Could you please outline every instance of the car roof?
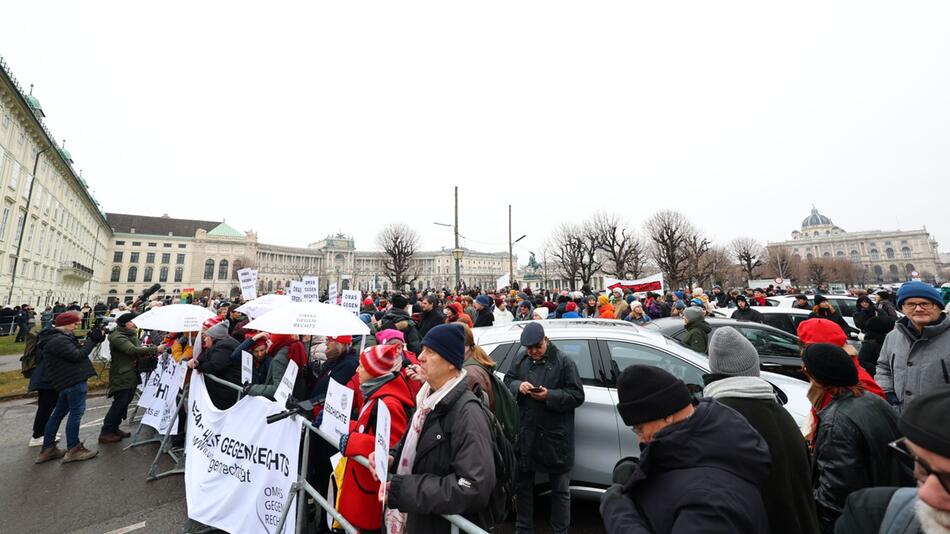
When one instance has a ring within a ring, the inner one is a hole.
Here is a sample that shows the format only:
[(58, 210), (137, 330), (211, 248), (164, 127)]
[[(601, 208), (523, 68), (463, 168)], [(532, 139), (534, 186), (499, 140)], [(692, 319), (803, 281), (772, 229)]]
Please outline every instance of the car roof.
[[(780, 332), (786, 335), (792, 335), (787, 332), (766, 324), (727, 318), (707, 317), (706, 322), (715, 327), (732, 326), (737, 326), (741, 325), (748, 326), (753, 326), (771, 331)], [(682, 319), (671, 317), (669, 318), (663, 318), (652, 321), (647, 324), (654, 324), (656, 329), (662, 332), (669, 332), (685, 328)]]
[[(823, 294), (824, 297), (828, 298), (853, 300), (857, 300), (858, 297), (847, 295), (827, 294)], [(778, 299), (780, 300), (795, 299), (797, 295), (775, 295), (777, 296), (767, 297), (767, 299)], [(817, 295), (811, 294), (804, 294), (805, 298), (813, 299)]]
[(625, 337), (638, 337), (648, 342), (657, 343), (663, 343), (663, 337), (658, 333), (626, 321), (605, 319), (581, 319), (555, 319), (528, 321), (520, 321), (489, 327), (476, 328), (472, 330), (478, 345), (486, 345), (520, 340), (521, 333), (526, 325), (530, 323), (538, 323), (542, 325), (547, 336), (557, 338), (567, 338), (573, 336), (592, 336), (592, 330), (595, 334), (608, 336), (612, 333), (619, 332)]
[[(779, 314), (802, 315), (808, 315), (813, 312), (809, 310), (791, 307), (767, 306), (757, 306), (750, 308), (763, 314)], [(737, 308), (726, 308), (726, 310), (734, 310)], [(721, 308), (717, 308), (716, 312), (724, 309)]]

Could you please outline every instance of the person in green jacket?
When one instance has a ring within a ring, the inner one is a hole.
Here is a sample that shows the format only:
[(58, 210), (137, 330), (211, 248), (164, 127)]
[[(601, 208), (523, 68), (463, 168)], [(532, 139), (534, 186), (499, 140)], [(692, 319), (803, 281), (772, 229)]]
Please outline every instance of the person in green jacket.
[(99, 443), (115, 443), (132, 435), (119, 429), (119, 425), (126, 417), (129, 405), (133, 397), (139, 378), (135, 370), (135, 362), (139, 357), (155, 355), (165, 349), (164, 345), (156, 347), (143, 347), (137, 335), (137, 328), (133, 321), (135, 314), (127, 313), (117, 317), (116, 328), (108, 337), (111, 355), (109, 396), (113, 398), (112, 404), (104, 418), (102, 428), (98, 439)]
[(708, 337), (711, 330), (709, 323), (705, 321), (705, 313), (703, 309), (697, 306), (690, 306), (683, 311), (684, 319), (686, 326), (687, 333), (682, 340), (682, 343), (695, 351), (703, 354), (707, 354), (708, 341)]

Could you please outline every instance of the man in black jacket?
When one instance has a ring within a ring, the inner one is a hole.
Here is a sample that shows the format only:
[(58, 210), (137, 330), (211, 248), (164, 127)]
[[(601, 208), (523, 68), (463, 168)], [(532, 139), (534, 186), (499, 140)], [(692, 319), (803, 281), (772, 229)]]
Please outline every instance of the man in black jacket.
[(712, 399), (702, 399), (694, 408), (687, 385), (664, 370), (653, 366), (631, 365), (624, 370), (618, 382), (618, 411), (625, 424), (633, 428), (643, 447), (638, 463), (630, 458), (622, 459), (614, 470), (613, 485), (602, 495), (600, 510), (607, 532), (612, 534), (721, 533), (769, 533), (769, 524), (759, 489), (768, 476), (770, 465), (768, 448), (764, 439), (741, 415)]
[(487, 295), (479, 295), (474, 302), (474, 307), (476, 311), (476, 316), (474, 319), (474, 327), (487, 327), (493, 325), (494, 317), (492, 308), (493, 304), (491, 297)]
[(749, 306), (748, 301), (744, 295), (739, 295), (735, 298), (736, 304), (736, 308), (731, 317), (736, 320), (764, 323), (762, 314), (758, 311)]
[[(37, 351), (42, 350), (46, 362), (48, 379), (59, 393), (57, 403), (44, 431), (44, 440), (42, 450), (34, 463), (40, 464), (63, 456), (63, 463), (86, 460), (95, 457), (99, 451), (87, 450), (79, 439), (79, 427), (84, 412), (88, 390), (87, 379), (96, 373), (88, 356), (96, 345), (104, 340), (104, 334), (98, 330), (91, 331), (87, 337), (85, 343), (81, 346), (72, 333), (81, 322), (81, 314), (74, 312), (66, 312), (57, 316), (54, 322), (55, 328), (44, 330), (37, 343)], [(55, 438), (62, 420), (68, 414), (66, 428), (67, 450), (58, 449), (55, 444)]]
[(772, 385), (760, 377), (759, 357), (754, 347), (745, 337), (732, 327), (721, 327), (714, 332), (709, 342), (709, 363), (711, 374), (704, 376), (706, 384), (704, 396), (714, 399), (740, 413), (767, 442), (772, 464), (768, 478), (762, 488), (762, 495), (772, 534), (816, 533), (819, 528), (812, 488), (810, 459), (806, 442), (793, 418), (776, 400), (776, 393)]
[(430, 294), (424, 297), (420, 302), (422, 313), (422, 317), (418, 327), (420, 336), (424, 337), (433, 327), (444, 323), (445, 319), (439, 305), (439, 300), (436, 295)]
[(517, 445), (518, 463), (516, 509), (516, 533), (533, 531), (533, 505), (535, 472), (548, 473), (551, 487), (551, 527), (553, 533), (567, 533), (570, 525), (570, 472), (574, 463), (574, 410), (584, 402), (585, 395), (575, 362), (560, 354), (556, 346), (549, 342), (540, 323), (532, 322), (526, 325), (519, 340), (525, 349), (506, 374), (504, 382), (518, 401), (521, 417), (521, 425)]
[[(189, 366), (196, 369), (200, 372), (211, 375), (241, 387), (241, 360), (232, 361), (231, 356), (235, 348), (240, 344), (227, 333), (229, 324), (226, 320), (220, 322), (209, 328), (202, 334), (203, 351), (198, 358), (190, 361)], [(209, 396), (216, 407), (223, 410), (232, 407), (237, 401), (238, 391), (211, 380), (205, 382)]]
[(421, 352), (421, 338), (418, 327), (406, 310), (408, 304), (408, 300), (403, 294), (395, 294), (392, 298), (392, 308), (386, 312), (380, 320), (379, 330), (394, 328), (404, 333), (407, 347), (411, 352), (418, 354)]

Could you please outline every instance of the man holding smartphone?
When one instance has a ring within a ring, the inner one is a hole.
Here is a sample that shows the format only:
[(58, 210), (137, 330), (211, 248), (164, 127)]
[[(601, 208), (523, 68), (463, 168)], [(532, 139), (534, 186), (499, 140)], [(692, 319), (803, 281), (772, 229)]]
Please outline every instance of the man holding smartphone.
[(570, 521), (569, 475), (574, 463), (574, 410), (584, 402), (584, 391), (575, 362), (560, 354), (557, 348), (546, 337), (541, 323), (531, 322), (525, 326), (520, 339), (525, 351), (506, 373), (504, 383), (516, 397), (520, 409), (521, 425), (516, 446), (518, 461), (516, 500), (516, 534), (533, 532), (533, 504), (535, 472), (548, 473), (551, 489), (551, 529), (556, 534), (568, 532)]

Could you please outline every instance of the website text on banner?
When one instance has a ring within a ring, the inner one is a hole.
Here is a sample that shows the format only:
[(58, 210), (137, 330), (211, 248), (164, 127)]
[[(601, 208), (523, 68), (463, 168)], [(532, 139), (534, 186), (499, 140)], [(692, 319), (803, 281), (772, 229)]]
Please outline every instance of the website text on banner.
[(614, 289), (619, 288), (626, 292), (628, 290), (634, 293), (645, 293), (649, 292), (662, 293), (665, 287), (663, 280), (662, 274), (656, 274), (651, 276), (635, 280), (621, 280), (608, 277), (604, 277), (604, 283), (606, 291), (611, 291)]
[(152, 374), (158, 376), (158, 384), (149, 390), (153, 398), (146, 401), (148, 405), (146, 408), (140, 423), (151, 427), (161, 434), (169, 433), (173, 435), (178, 434), (178, 425), (172, 424), (177, 412), (177, 395), (181, 386), (183, 376), (186, 371), (185, 364), (179, 364), (170, 358), (162, 358)]
[[(191, 379), (189, 393), (185, 486), (188, 517), (203, 524), (235, 534), (252, 533), (275, 533), (283, 507), (297, 478), (299, 449), (302, 424), (300, 418), (292, 417), (267, 425), (266, 417), (282, 412), (282, 406), (261, 397), (245, 397), (228, 410), (219, 410), (210, 402), (202, 375), (196, 373)], [(287, 511), (289, 524), (296, 524), (296, 510), (292, 506)]]
[(243, 301), (253, 300), (257, 298), (257, 293), (256, 289), (257, 285), (258, 273), (257, 269), (245, 268), (237, 271)]

